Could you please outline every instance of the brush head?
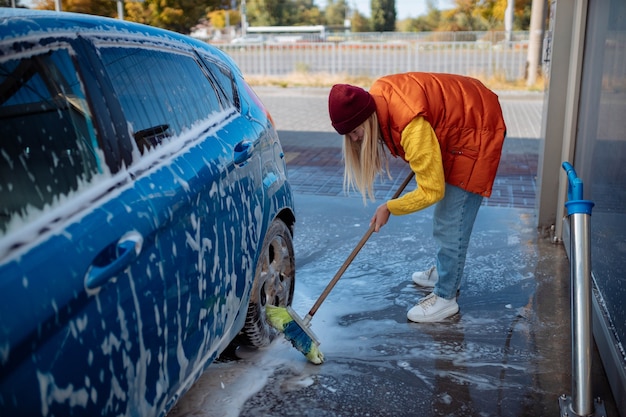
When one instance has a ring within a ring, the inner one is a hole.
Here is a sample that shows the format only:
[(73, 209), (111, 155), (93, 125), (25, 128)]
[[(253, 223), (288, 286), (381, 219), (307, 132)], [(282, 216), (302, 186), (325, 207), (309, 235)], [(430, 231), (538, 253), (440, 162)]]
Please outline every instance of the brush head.
[(285, 326), (290, 322), (294, 321), (292, 317), (286, 307), (281, 307), (268, 304), (265, 308), (267, 321), (273, 327), (279, 331), (283, 332)]
[(305, 322), (289, 307), (279, 307), (268, 305), (266, 307), (266, 316), (269, 323), (275, 328), (283, 333), (285, 338), (297, 349), (304, 354), (307, 359), (314, 364), (319, 364), (323, 363), (324, 359), (323, 353), (319, 349), (319, 342), (314, 334)]

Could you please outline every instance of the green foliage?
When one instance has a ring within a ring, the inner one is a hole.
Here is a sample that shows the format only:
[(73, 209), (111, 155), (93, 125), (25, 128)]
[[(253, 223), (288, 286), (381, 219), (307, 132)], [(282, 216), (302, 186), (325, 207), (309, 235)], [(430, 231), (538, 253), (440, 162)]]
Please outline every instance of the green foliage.
[(480, 14), (480, 6), (481, 0), (455, 0), (455, 8), (444, 12), (444, 20), (442, 29), (448, 31), (466, 31), (485, 30)]
[(349, 8), (345, 0), (328, 0), (324, 12), (325, 24), (328, 26), (339, 27), (343, 27), (347, 14)]
[(371, 25), (371, 21), (357, 11), (354, 11), (351, 16), (351, 32), (368, 32), (372, 31)]
[(434, 0), (427, 0), (427, 13), (414, 19), (408, 19), (408, 22), (404, 22), (404, 30), (411, 32), (434, 31), (438, 29), (442, 20), (442, 13), (436, 6)]
[(218, 29), (222, 29), (226, 27), (227, 19), (230, 26), (236, 26), (240, 25), (241, 21), (241, 17), (240, 13), (236, 10), (215, 10), (207, 14), (210, 23), (213, 27)]
[(146, 0), (143, 2), (125, 2), (126, 14), (126, 20), (134, 21), (183, 33), (189, 33), (191, 28), (196, 25), (199, 20), (205, 17), (208, 11), (220, 5), (220, 1), (190, 0)]
[(248, 22), (251, 26), (280, 26), (297, 25), (322, 24), (321, 14), (318, 8), (313, 4), (313, 0), (246, 0), (246, 6), (247, 10), (246, 15)]
[(372, 28), (375, 32), (394, 31), (395, 29), (396, 17), (395, 0), (371, 0)]
[(296, 0), (296, 11), (295, 15), (291, 16), (293, 22), (289, 25), (318, 25), (323, 24), (323, 17), (322, 13), (317, 6), (314, 5), (313, 0)]
[[(223, 7), (222, 0), (146, 0), (142, 2), (135, 2), (125, 1), (124, 5), (125, 9), (124, 16), (125, 20), (133, 21), (184, 33), (189, 33), (192, 27), (196, 25), (201, 18), (205, 17), (208, 11)], [(61, 9), (65, 11), (91, 14), (100, 16), (117, 17), (117, 2), (109, 0), (62, 0)], [(55, 10), (55, 0), (36, 0), (35, 8), (40, 9)]]
[[(403, 30), (414, 31), (471, 31), (504, 30), (504, 16), (507, 5), (507, 0), (455, 0), (453, 8), (441, 11), (437, 9), (433, 1), (429, 0), (427, 4), (428, 8), (427, 14), (401, 23)], [(532, 0), (515, 0), (513, 30), (528, 30), (529, 26)]]
[[(89, 14), (110, 17), (117, 17), (117, 3), (110, 0), (61, 0), (61, 9), (64, 11)], [(55, 0), (39, 0), (34, 3), (34, 9), (47, 10), (55, 10)]]
[(530, 26), (532, 4), (532, 0), (516, 0), (514, 8), (514, 15), (513, 30), (528, 30)]
[(269, 26), (278, 25), (283, 18), (283, 8), (279, 0), (250, 0), (246, 2), (247, 10), (246, 16), (249, 24), (252, 26)]

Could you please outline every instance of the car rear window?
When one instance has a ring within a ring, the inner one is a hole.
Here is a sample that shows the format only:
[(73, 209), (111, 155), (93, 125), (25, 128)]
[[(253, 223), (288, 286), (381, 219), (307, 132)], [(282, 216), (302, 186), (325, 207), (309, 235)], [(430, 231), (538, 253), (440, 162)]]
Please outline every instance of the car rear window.
[(216, 81), (208, 77), (194, 56), (161, 50), (126, 46), (122, 47), (107, 47), (99, 49), (105, 68), (139, 148), (142, 151), (159, 143), (166, 138), (178, 135), (198, 123), (207, 119), (213, 114), (221, 112), (234, 105), (225, 99), (225, 94)]
[(11, 221), (43, 210), (55, 204), (87, 182), (99, 171), (101, 163), (96, 150), (98, 146), (90, 112), (85, 95), (69, 50), (58, 49), (52, 51), (0, 62), (0, 234), (4, 233)]

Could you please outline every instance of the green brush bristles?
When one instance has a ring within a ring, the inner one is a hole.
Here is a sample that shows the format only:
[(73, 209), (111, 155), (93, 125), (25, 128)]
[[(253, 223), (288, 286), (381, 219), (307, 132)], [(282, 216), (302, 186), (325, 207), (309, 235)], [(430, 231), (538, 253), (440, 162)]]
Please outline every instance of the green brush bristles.
[(307, 359), (312, 363), (317, 364), (321, 364), (324, 359), (323, 353), (319, 350), (318, 346), (305, 331), (293, 318), (289, 313), (286, 308), (266, 305), (266, 314), (268, 322), (275, 328), (283, 333), (286, 339), (291, 342), (294, 347), (304, 354)]
[(279, 331), (283, 331), (286, 324), (293, 321), (293, 319), (290, 315), (286, 308), (274, 306), (267, 304), (266, 307), (266, 316), (269, 323), (275, 328)]

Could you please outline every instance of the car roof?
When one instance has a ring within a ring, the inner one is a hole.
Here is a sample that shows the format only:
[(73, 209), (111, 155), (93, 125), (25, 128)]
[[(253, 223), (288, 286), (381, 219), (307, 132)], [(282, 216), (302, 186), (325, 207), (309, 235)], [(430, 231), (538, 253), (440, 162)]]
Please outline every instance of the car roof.
[(236, 67), (231, 58), (221, 50), (206, 43), (181, 34), (176, 32), (137, 23), (106, 17), (78, 13), (37, 10), (22, 8), (0, 8), (0, 43), (18, 38), (40, 38), (47, 35), (61, 35), (69, 33), (74, 34), (78, 33), (100, 35), (112, 35), (119, 37), (129, 36), (135, 38), (142, 36), (165, 41), (182, 43), (195, 48), (199, 48), (219, 57)]
[(85, 14), (68, 12), (60, 12), (44, 10), (36, 10), (20, 8), (0, 8), (0, 40), (46, 33), (63, 32), (96, 32), (101, 33), (105, 32), (114, 33), (142, 34), (161, 37), (168, 36), (173, 38), (180, 39), (180, 34), (149, 26), (111, 18)]

